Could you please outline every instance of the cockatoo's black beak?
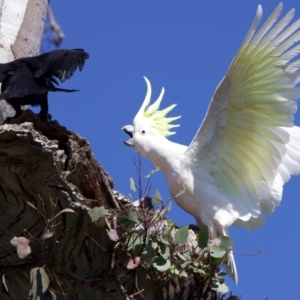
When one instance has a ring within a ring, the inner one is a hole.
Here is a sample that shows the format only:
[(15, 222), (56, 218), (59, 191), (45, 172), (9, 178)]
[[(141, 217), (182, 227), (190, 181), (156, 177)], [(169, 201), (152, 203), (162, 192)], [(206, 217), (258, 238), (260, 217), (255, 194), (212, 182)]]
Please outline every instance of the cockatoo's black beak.
[(134, 144), (133, 136), (134, 130), (134, 126), (132, 125), (127, 125), (123, 127), (120, 129), (125, 131), (124, 132), (128, 134), (130, 137), (130, 139), (126, 141), (124, 141), (124, 144), (128, 146), (132, 146), (133, 148)]

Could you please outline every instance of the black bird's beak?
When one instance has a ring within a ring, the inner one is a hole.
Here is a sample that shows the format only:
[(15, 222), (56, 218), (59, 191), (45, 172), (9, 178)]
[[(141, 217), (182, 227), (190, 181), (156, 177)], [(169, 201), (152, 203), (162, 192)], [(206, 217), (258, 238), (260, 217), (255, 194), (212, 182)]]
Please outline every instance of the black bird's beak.
[(134, 144), (133, 134), (134, 132), (134, 126), (132, 125), (127, 125), (123, 127), (122, 126), (121, 130), (124, 130), (125, 134), (126, 132), (130, 137), (131, 138), (126, 141), (124, 141), (124, 144), (128, 146), (132, 146), (133, 148)]

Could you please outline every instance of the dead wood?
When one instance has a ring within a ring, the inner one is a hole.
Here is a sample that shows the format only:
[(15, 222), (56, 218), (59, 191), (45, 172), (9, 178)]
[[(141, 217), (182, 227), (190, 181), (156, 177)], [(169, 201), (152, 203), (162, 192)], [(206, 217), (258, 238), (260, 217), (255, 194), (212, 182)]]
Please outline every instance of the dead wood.
[[(113, 181), (96, 160), (86, 140), (55, 122), (44, 124), (28, 109), (20, 118), (0, 127), (0, 266), (4, 282), (0, 291), (0, 299), (28, 299), (29, 294), (43, 295), (47, 299), (121, 299), (198, 299), (207, 300), (224, 299), (210, 289), (210, 279), (191, 276), (185, 279), (169, 278), (151, 268), (146, 268), (141, 265), (132, 268), (126, 267), (131, 255), (126, 249), (121, 235), (128, 232), (121, 231), (117, 221), (122, 211), (132, 209), (132, 203), (128, 199), (113, 190)], [(111, 225), (97, 226), (93, 223), (88, 212), (92, 207), (105, 207), (109, 213)], [(29, 241), (30, 253), (21, 258), (17, 247), (12, 245), (11, 240), (15, 237)], [(121, 237), (115, 241), (109, 239), (107, 231), (110, 226)], [(153, 216), (154, 212), (147, 198), (142, 208), (147, 210), (147, 216)], [(138, 212), (139, 208), (134, 208)]]

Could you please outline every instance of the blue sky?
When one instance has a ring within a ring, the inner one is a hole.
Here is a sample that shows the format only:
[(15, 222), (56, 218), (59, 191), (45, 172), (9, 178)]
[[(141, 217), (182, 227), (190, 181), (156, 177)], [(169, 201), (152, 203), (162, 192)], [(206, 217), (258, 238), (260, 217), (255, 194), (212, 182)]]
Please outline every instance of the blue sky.
[[(133, 149), (122, 145), (127, 136), (119, 129), (123, 126), (131, 123), (145, 96), (146, 86), (142, 76), (147, 76), (152, 84), (154, 98), (158, 96), (162, 86), (166, 89), (163, 106), (178, 103), (172, 115), (181, 115), (180, 126), (177, 130), (177, 134), (171, 137), (173, 141), (188, 145), (194, 136), (203, 119), (214, 90), (224, 75), (230, 63), (237, 51), (254, 17), (258, 4), (262, 4), (264, 12), (263, 21), (269, 16), (279, 2), (271, 0), (245, 1), (231, 0), (221, 1), (187, 0), (183, 1), (105, 0), (65, 1), (51, 0), (51, 7), (66, 36), (60, 48), (83, 48), (91, 55), (82, 73), (78, 72), (60, 87), (80, 89), (78, 93), (53, 93), (49, 95), (49, 113), (63, 125), (87, 139), (96, 158), (115, 181), (115, 189), (126, 195), (132, 192), (129, 187), (129, 177), (138, 178), (132, 158), (137, 157)], [(237, 286), (230, 280), (227, 281), (235, 295), (242, 295), (242, 300), (268, 299), (299, 299), (299, 256), (298, 225), (300, 206), (300, 178), (294, 177), (285, 185), (282, 204), (271, 217), (267, 217), (266, 226), (251, 233), (243, 229), (231, 228), (231, 235), (235, 243), (234, 251), (239, 275), (239, 282)], [(194, 223), (193, 218), (183, 211), (172, 201), (173, 207), (169, 217), (179, 225)], [(166, 200), (169, 194), (162, 174), (158, 173), (153, 177), (150, 197), (157, 188)], [(300, 18), (300, 0), (286, 0), (284, 4), (284, 13), (292, 8), (296, 9), (296, 18)], [(153, 165), (142, 157), (142, 175), (148, 174)], [(42, 52), (54, 49), (48, 43), (43, 43)], [(295, 116), (295, 123), (300, 125), (300, 113)], [(264, 250), (263, 254), (254, 256), (259, 250)]]

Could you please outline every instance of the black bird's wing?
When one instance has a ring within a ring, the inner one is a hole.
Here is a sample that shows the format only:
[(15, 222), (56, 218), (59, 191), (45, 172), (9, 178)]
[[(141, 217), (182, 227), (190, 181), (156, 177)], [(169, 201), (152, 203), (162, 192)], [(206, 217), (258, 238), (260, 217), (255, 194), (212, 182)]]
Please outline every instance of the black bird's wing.
[[(43, 93), (48, 90), (44, 87), (37, 83), (32, 72), (27, 65), (21, 62), (16, 62), (14, 67), (10, 69), (8, 73), (5, 77), (2, 83), (1, 89), (2, 93), (0, 95), (0, 100), (13, 98), (21, 98), (30, 95)], [(24, 105), (21, 100), (19, 104)], [(0, 72), (1, 72), (1, 65), (0, 67)], [(0, 75), (0, 81), (2, 73)]]
[(78, 67), (81, 72), (86, 60), (89, 56), (83, 49), (75, 49), (71, 50), (56, 50), (34, 57), (28, 57), (20, 58), (5, 64), (0, 64), (0, 82), (2, 82), (1, 89), (0, 100), (5, 99), (16, 111), (15, 118), (21, 114), (21, 105), (40, 105), (41, 107), (40, 116), (42, 120), (48, 118), (48, 103), (47, 96), (49, 91), (75, 92), (75, 90), (57, 88), (54, 84), (58, 84), (55, 77), (59, 78), (62, 82), (70, 78)]
[(3, 82), (10, 74), (14, 69), (15, 68), (13, 62), (8, 62), (10, 63), (6, 63), (0, 64), (0, 82)]
[(84, 65), (87, 58), (89, 58), (89, 54), (82, 49), (63, 50), (62, 49), (58, 50), (54, 50), (50, 52), (34, 57), (21, 58), (33, 71), (36, 78), (45, 77), (49, 78), (53, 76), (57, 77), (63, 82), (68, 79), (73, 75), (77, 68), (81, 71)]

